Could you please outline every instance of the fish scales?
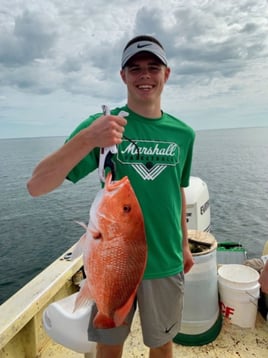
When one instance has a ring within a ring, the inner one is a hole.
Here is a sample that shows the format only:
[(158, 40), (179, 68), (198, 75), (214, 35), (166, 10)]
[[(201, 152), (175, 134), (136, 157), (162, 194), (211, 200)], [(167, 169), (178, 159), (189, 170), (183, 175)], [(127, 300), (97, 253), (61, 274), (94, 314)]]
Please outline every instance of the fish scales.
[[(90, 282), (93, 287), (94, 292), (99, 295), (100, 298), (105, 296), (106, 300), (111, 300), (111, 304), (117, 300), (119, 307), (124, 304), (129, 295), (127, 287), (133, 287), (139, 280), (141, 271), (136, 269), (144, 259), (144, 248), (141, 246), (139, 251), (137, 247), (131, 248), (127, 245), (124, 247), (128, 250), (124, 250), (114, 239), (113, 243), (113, 247), (104, 244), (107, 248), (99, 248), (99, 256), (92, 259), (89, 264)], [(100, 308), (109, 306), (109, 303), (100, 299)], [(99, 260), (99, 265), (95, 265), (95, 260)], [(133, 256), (133, 248), (136, 252)], [(96, 282), (94, 289), (94, 282)], [(97, 283), (101, 281), (99, 285)]]

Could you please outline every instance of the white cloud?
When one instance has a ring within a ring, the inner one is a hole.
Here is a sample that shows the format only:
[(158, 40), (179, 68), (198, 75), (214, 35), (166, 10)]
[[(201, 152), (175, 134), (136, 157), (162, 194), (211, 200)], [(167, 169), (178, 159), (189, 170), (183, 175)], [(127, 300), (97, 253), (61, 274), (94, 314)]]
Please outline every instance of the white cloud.
[[(265, 125), (267, 116), (268, 40), (268, 6), (265, 0), (224, 1), (210, 0), (156, 0), (150, 3), (145, 0), (128, 1), (80, 0), (49, 0), (45, 2), (14, 0), (2, 0), (0, 8), (0, 113), (1, 137), (8, 136), (67, 134), (79, 121), (92, 112), (98, 111), (101, 104), (107, 103), (112, 106), (124, 103), (125, 89), (119, 77), (120, 59), (123, 46), (133, 35), (145, 33), (154, 35), (164, 44), (172, 70), (172, 74), (164, 92), (163, 101), (164, 109), (184, 119), (196, 129), (203, 128)], [(36, 118), (38, 112), (38, 125)]]

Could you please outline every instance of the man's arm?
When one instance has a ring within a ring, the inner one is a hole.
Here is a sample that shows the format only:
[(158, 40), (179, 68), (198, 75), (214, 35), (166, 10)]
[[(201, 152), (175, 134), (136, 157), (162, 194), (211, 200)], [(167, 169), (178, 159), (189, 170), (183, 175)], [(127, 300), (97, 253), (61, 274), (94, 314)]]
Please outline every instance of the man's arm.
[(61, 148), (45, 158), (37, 165), (33, 172), (32, 176), (27, 183), (27, 188), (31, 196), (39, 196), (49, 192), (61, 185), (68, 174), (84, 157), (96, 147), (106, 147), (121, 143), (122, 139), (122, 133), (127, 122), (123, 117), (115, 116), (102, 116), (95, 121), (87, 128), (80, 132), (68, 142), (61, 147)]
[(188, 239), (188, 233), (186, 215), (187, 208), (186, 199), (185, 193), (183, 188), (181, 187), (180, 189), (181, 191), (182, 209), (181, 224), (183, 236), (183, 246), (184, 266), (184, 273), (188, 273), (194, 264), (194, 262), (190, 249)]

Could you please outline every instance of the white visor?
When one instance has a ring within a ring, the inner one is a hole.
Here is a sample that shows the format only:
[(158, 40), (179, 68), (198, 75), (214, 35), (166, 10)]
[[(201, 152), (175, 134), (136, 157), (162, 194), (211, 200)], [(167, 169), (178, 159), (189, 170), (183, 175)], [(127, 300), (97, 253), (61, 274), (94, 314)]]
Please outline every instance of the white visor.
[(157, 57), (163, 64), (167, 66), (167, 61), (165, 51), (157, 44), (153, 42), (149, 41), (139, 41), (132, 44), (123, 51), (121, 63), (121, 67), (124, 68), (127, 62), (135, 55), (141, 52), (147, 52), (151, 53)]

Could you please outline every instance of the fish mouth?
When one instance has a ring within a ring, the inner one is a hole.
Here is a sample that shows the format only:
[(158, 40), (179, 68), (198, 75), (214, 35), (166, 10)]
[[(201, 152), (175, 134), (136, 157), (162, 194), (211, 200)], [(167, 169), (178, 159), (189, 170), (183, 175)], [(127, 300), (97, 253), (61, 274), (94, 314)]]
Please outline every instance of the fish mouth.
[(98, 236), (100, 235), (96, 233), (99, 233), (99, 229), (97, 223), (97, 219), (96, 221), (91, 218), (90, 217), (89, 225), (90, 231), (94, 237), (97, 236)]
[(114, 191), (113, 190), (120, 187), (129, 181), (128, 177), (126, 176), (125, 176), (119, 180), (113, 181), (112, 178), (112, 174), (110, 171), (107, 175), (105, 182), (105, 189), (110, 192), (110, 191)]

